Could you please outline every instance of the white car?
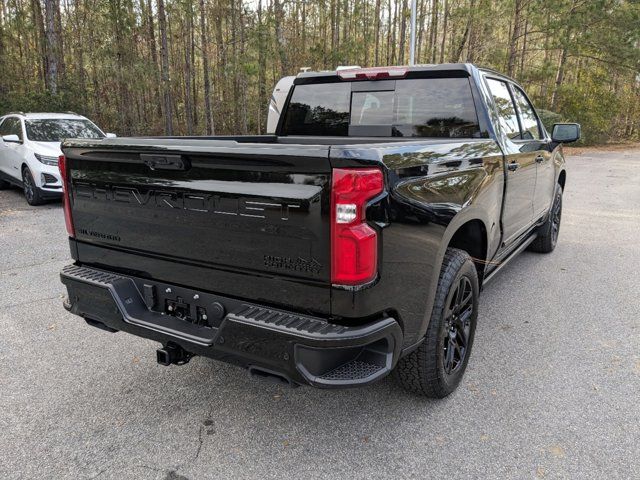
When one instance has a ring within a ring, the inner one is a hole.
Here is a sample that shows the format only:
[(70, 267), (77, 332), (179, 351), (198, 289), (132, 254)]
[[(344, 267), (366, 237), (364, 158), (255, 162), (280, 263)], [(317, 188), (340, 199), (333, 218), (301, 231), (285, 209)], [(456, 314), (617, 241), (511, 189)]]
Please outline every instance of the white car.
[(8, 188), (11, 183), (22, 188), (29, 205), (39, 205), (50, 199), (61, 198), (62, 188), (58, 166), (58, 157), (63, 154), (60, 149), (61, 140), (68, 138), (100, 138), (116, 136), (112, 134), (106, 134), (87, 118), (73, 113), (27, 113), (17, 112), (0, 117), (0, 189)]

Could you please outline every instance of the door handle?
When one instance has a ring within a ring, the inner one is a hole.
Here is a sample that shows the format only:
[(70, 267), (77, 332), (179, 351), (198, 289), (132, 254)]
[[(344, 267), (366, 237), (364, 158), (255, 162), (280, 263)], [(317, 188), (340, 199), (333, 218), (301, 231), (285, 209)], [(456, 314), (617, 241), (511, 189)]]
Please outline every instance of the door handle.
[(515, 171), (519, 168), (520, 164), (516, 162), (511, 162), (513, 163), (509, 163), (507, 167), (509, 171)]
[(542, 163), (544, 160), (544, 156), (540, 155), (536, 156), (535, 159), (536, 163)]

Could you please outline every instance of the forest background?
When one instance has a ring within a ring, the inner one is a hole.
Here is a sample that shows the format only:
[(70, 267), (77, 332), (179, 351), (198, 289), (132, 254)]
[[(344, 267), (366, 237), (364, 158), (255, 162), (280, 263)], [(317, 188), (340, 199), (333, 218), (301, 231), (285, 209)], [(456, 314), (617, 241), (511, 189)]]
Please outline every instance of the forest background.
[[(264, 133), (267, 108), (273, 86), (281, 76), (296, 74), (301, 68), (332, 69), (339, 65), (379, 66), (408, 64), (411, 0), (0, 0), (0, 115), (10, 111), (73, 111), (86, 115), (104, 129), (122, 135), (188, 135)], [(587, 144), (640, 140), (640, 2), (633, 0), (418, 0), (416, 63), (471, 62), (500, 71), (522, 82), (547, 125), (564, 120), (581, 122)]]

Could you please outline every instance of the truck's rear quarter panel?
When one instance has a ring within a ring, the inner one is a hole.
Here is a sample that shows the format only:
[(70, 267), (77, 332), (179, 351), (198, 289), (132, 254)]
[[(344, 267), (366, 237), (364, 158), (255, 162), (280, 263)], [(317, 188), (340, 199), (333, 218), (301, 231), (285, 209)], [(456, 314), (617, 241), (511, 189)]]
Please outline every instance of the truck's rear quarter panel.
[(368, 217), (376, 223), (381, 231), (380, 277), (376, 285), (362, 289), (334, 289), (332, 296), (332, 314), (356, 318), (365, 317), (381, 311), (388, 311), (401, 322), (405, 337), (405, 347), (421, 339), (426, 328), (444, 254), (452, 234), (467, 221), (480, 220), (486, 227), (486, 249), (488, 258), (498, 249), (500, 237), (499, 226), (504, 184), (504, 173), (501, 151), (493, 139), (445, 139), (373, 145), (334, 146), (331, 150), (331, 162), (334, 167), (381, 165), (385, 169), (389, 194), (380, 208), (370, 209)]

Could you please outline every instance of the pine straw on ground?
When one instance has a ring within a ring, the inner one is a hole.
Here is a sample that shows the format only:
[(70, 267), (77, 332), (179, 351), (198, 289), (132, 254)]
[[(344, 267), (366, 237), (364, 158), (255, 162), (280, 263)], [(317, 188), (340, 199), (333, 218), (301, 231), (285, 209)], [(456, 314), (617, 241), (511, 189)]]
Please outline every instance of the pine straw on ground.
[(613, 144), (608, 144), (589, 146), (579, 146), (575, 147), (569, 146), (562, 147), (565, 155), (582, 155), (586, 153), (593, 152), (614, 151), (618, 151), (634, 149), (640, 149), (640, 143), (611, 143)]

